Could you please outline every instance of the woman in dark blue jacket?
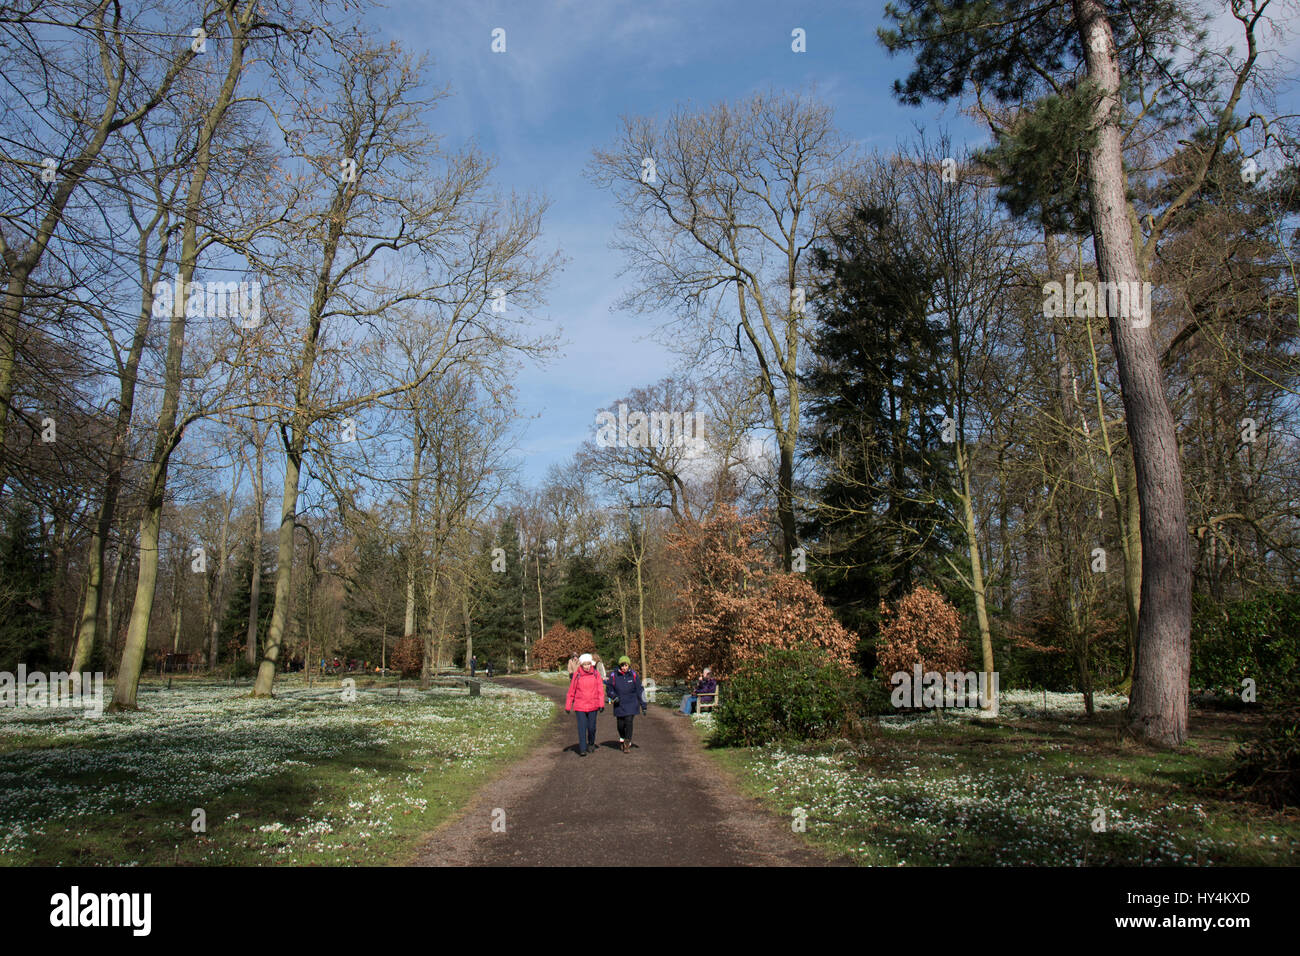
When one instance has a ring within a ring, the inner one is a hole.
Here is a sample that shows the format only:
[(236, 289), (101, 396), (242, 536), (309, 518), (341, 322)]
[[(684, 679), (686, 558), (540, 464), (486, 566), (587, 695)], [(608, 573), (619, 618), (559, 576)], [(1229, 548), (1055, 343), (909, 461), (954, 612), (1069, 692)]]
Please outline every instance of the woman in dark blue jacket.
[(633, 732), (634, 718), (637, 713), (645, 714), (646, 710), (643, 688), (639, 676), (630, 667), (630, 658), (625, 655), (619, 658), (617, 669), (608, 676), (606, 683), (610, 696), (618, 699), (613, 712), (617, 720), (621, 748), (624, 753), (630, 753)]

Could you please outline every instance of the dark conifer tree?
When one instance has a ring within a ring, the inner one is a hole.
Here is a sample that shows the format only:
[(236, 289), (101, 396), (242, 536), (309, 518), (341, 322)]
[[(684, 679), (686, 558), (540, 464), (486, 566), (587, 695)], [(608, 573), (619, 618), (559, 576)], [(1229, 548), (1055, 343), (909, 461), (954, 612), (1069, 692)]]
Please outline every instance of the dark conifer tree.
[(524, 603), (529, 597), (525, 594), (522, 556), (516, 522), (512, 515), (503, 521), (493, 542), (488, 545), (484, 561), (489, 564), (492, 559), (492, 548), (501, 548), (504, 553), (504, 570), (487, 576), (485, 591), (476, 601), (477, 611), (473, 621), (474, 645), (473, 652), (482, 667), (489, 659), (499, 669), (504, 671), (507, 659), (513, 657), (516, 662), (522, 662), (524, 642)]
[(933, 276), (888, 209), (857, 209), (833, 235), (830, 247), (816, 250), (814, 262), (822, 278), (816, 289), (816, 326), (812, 342), (813, 366), (804, 377), (809, 423), (804, 446), (812, 465), (812, 504), (804, 532), (823, 593), (847, 625), (869, 635), (881, 599), (895, 599), (923, 580), (951, 546), (943, 530), (952, 482), (950, 456), (936, 453), (943, 445), (945, 339), (941, 323), (928, 315)]

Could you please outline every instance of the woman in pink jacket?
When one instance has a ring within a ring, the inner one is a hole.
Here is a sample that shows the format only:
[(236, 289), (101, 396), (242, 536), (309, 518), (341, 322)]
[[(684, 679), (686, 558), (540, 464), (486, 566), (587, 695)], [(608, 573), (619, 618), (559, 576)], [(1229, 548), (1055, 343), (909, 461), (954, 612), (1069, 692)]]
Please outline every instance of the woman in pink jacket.
[(595, 667), (592, 655), (583, 653), (579, 659), (579, 665), (572, 676), (566, 697), (565, 712), (573, 711), (577, 715), (579, 755), (583, 756), (596, 747), (596, 725), (597, 713), (604, 710), (606, 687)]

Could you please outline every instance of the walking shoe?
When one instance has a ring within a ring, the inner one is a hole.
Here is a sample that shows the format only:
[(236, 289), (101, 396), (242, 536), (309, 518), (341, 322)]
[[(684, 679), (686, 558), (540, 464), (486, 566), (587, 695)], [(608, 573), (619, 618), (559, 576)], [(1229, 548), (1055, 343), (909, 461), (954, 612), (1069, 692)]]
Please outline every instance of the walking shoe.
[(630, 753), (631, 746), (630, 741), (622, 741), (622, 749), (624, 753)]

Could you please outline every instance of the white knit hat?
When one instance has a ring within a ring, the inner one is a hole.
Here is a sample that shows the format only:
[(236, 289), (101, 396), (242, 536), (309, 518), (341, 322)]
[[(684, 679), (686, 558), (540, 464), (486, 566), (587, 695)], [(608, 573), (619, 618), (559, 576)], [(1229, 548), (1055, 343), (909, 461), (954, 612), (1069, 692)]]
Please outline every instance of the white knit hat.
[(589, 653), (585, 653), (580, 656), (579, 661), (580, 664), (589, 664), (594, 663), (592, 655)]

